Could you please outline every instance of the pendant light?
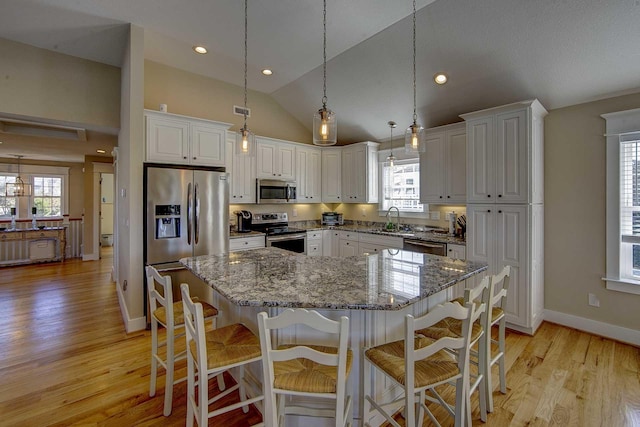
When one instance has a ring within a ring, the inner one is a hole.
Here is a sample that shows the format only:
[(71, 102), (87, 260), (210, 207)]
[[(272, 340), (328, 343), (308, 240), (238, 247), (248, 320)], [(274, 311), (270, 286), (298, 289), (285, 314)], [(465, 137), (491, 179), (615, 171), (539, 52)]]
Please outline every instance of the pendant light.
[(236, 154), (246, 156), (251, 156), (254, 154), (255, 146), (255, 134), (248, 129), (247, 124), (247, 111), (248, 113), (247, 104), (247, 29), (248, 15), (247, 0), (245, 0), (244, 3), (244, 78), (244, 124), (237, 134), (236, 139)]
[(324, 0), (323, 15), (323, 90), (322, 107), (314, 114), (313, 123), (313, 144), (321, 146), (326, 146), (335, 145), (337, 141), (337, 120), (334, 112), (327, 108), (326, 83), (326, 0)]
[(390, 140), (391, 146), (389, 155), (384, 163), (383, 171), (384, 173), (384, 200), (391, 200), (393, 195), (394, 175), (394, 169), (396, 158), (393, 154), (393, 130), (396, 126), (396, 122), (392, 121), (389, 121), (388, 124), (390, 128)]
[(423, 131), (423, 127), (417, 124), (416, 103), (416, 1), (413, 0), (413, 122), (407, 129), (405, 133), (405, 150), (408, 152), (424, 152), (426, 147), (423, 141), (424, 136)]
[(20, 155), (15, 156), (18, 160), (18, 174), (14, 183), (6, 183), (6, 197), (27, 197), (32, 195), (32, 185), (24, 182), (20, 176), (20, 159), (25, 156)]

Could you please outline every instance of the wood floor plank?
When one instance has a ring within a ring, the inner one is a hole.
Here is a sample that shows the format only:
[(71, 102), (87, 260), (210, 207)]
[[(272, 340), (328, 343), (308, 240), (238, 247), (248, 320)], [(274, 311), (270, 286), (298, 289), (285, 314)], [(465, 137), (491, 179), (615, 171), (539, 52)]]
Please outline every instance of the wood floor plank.
[[(114, 284), (110, 280), (112, 259), (106, 257), (99, 261), (68, 260), (63, 263), (49, 263), (0, 269), (0, 426), (184, 426), (186, 417), (185, 382), (174, 387), (174, 409), (170, 417), (163, 417), (164, 375), (159, 376), (156, 396), (149, 397), (150, 331), (125, 334)], [(487, 424), (479, 420), (478, 393), (472, 395), (473, 425), (492, 427), (515, 426), (617, 426), (625, 427), (640, 426), (640, 349), (550, 323), (544, 322), (534, 338), (508, 330), (506, 340), (507, 395), (499, 393), (498, 366), (492, 367), (495, 412), (489, 414)], [(239, 409), (209, 422), (211, 426), (244, 427), (258, 422), (262, 417), (253, 405), (247, 415)], [(430, 405), (444, 426), (453, 426), (453, 420), (437, 405)], [(446, 400), (454, 402), (454, 387), (441, 387)], [(210, 394), (218, 393), (216, 381), (210, 383)], [(185, 374), (184, 362), (178, 366), (177, 375)], [(224, 402), (234, 401), (235, 396), (229, 396)]]

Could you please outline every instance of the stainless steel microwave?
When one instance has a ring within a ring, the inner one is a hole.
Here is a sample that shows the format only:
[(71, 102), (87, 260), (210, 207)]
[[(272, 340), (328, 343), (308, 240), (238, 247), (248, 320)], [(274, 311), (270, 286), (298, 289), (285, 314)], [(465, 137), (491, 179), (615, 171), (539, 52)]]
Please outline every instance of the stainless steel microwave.
[(297, 194), (295, 181), (264, 179), (257, 179), (256, 191), (258, 204), (263, 203), (263, 204), (272, 203), (295, 203), (296, 201)]

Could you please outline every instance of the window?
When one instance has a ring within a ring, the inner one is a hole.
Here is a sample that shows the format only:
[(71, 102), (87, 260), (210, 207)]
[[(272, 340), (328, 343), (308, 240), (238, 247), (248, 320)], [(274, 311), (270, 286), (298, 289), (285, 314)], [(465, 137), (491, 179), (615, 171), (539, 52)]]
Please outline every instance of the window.
[(607, 289), (640, 294), (640, 109), (602, 115), (607, 123), (607, 220), (606, 275), (605, 279)]
[(416, 157), (410, 157), (393, 154), (398, 158), (394, 163), (394, 167), (389, 167), (384, 163), (389, 151), (380, 151), (379, 158), (381, 183), (380, 188), (381, 193), (379, 199), (379, 210), (385, 213), (392, 206), (396, 206), (405, 217), (410, 216), (420, 217), (425, 215), (424, 212), (428, 212), (428, 205), (423, 205), (419, 199), (420, 168), (419, 159)]
[(68, 185), (69, 167), (22, 165), (19, 176), (27, 183), (32, 184), (33, 188), (32, 197), (6, 197), (6, 183), (14, 182), (17, 174), (15, 165), (0, 164), (0, 217), (9, 218), (11, 208), (16, 208), (18, 218), (29, 218), (33, 207), (37, 208), (37, 217), (62, 217), (68, 210)]
[(56, 176), (33, 176), (33, 206), (37, 208), (38, 216), (45, 217), (57, 217), (62, 216), (62, 177)]
[(15, 182), (16, 175), (0, 174), (0, 217), (11, 217), (11, 208), (16, 208), (16, 197), (6, 197), (6, 184)]

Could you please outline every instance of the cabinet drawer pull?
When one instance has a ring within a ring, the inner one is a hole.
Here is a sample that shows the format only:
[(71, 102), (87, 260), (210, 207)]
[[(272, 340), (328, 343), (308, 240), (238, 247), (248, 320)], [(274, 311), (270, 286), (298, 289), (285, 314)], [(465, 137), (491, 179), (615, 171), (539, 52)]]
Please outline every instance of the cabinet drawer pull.
[(501, 198), (502, 196), (503, 195), (499, 194), (498, 197)]

